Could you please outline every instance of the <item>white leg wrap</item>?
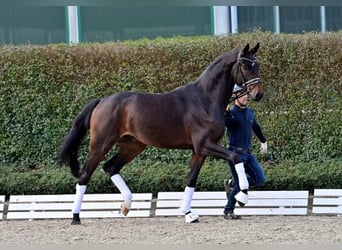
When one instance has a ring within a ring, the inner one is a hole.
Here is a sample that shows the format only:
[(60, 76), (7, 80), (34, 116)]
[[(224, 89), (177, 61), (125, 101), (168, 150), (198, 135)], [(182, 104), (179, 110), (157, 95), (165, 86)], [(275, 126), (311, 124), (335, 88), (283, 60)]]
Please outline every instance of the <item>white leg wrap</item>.
[(131, 208), (132, 194), (130, 190), (123, 179), (122, 178), (119, 174), (116, 174), (112, 176), (111, 179), (114, 184), (119, 190), (122, 195), (127, 208), (129, 209)]
[(193, 187), (189, 187), (187, 186), (184, 191), (184, 194), (181, 206), (180, 208), (183, 213), (186, 213), (190, 211), (191, 209), (191, 202), (194, 191), (194, 189)]
[(83, 200), (84, 194), (86, 190), (87, 185), (79, 185), (77, 182), (76, 188), (76, 192), (74, 201), (72, 211), (75, 215), (76, 214), (80, 213), (81, 205)]
[(247, 190), (249, 187), (249, 185), (245, 171), (245, 169), (243, 164), (242, 162), (237, 164), (236, 163), (235, 167), (238, 177), (240, 190)]
[(235, 195), (235, 199), (241, 203), (246, 204), (248, 203), (248, 194), (245, 193), (241, 191)]

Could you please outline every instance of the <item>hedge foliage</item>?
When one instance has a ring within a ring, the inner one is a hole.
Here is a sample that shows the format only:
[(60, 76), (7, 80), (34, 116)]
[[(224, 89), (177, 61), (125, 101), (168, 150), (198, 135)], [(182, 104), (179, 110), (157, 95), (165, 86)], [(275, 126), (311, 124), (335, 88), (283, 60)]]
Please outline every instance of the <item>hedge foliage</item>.
[[(314, 188), (342, 188), (342, 171), (340, 171), (342, 160), (329, 160), (323, 164), (319, 162), (303, 163), (284, 162), (276, 164), (268, 162), (263, 163), (267, 179), (265, 185), (252, 189), (255, 190), (307, 190), (313, 193)], [(72, 177), (69, 169), (61, 167), (55, 168), (49, 168), (27, 171), (14, 168), (0, 168), (0, 194), (12, 195), (21, 194), (69, 194), (75, 192), (76, 179)], [(139, 165), (135, 163), (131, 163), (122, 170), (122, 175), (132, 192), (143, 192), (152, 193), (156, 198), (158, 191), (183, 191), (187, 180), (188, 168), (182, 164), (174, 164), (168, 165), (159, 163), (152, 165)], [(201, 171), (196, 188), (197, 191), (224, 191), (223, 180), (231, 176), (227, 164), (221, 161), (209, 161), (204, 164)], [(108, 176), (103, 170), (99, 168), (95, 172), (87, 187), (87, 193), (119, 193)]]
[[(326, 33), (309, 33), (301, 35), (254, 32), (220, 37), (205, 36), (197, 37), (178, 37), (167, 39), (143, 40), (109, 43), (90, 43), (71, 46), (62, 44), (43, 46), (24, 45), (20, 46), (0, 46), (0, 166), (13, 166), (26, 169), (39, 169), (54, 166), (59, 146), (70, 128), (73, 119), (86, 103), (95, 98), (107, 96), (119, 91), (165, 92), (179, 86), (195, 80), (216, 57), (237, 47), (242, 47), (249, 43), (253, 46), (258, 42), (262, 43), (257, 56), (260, 63), (260, 75), (267, 94), (260, 102), (250, 103), (254, 108), (268, 140), (270, 154), (265, 157), (254, 151), (262, 161), (266, 161), (271, 157), (279, 162), (283, 161), (302, 162), (323, 162), (333, 159), (341, 159), (342, 139), (341, 106), (342, 76), (341, 72), (342, 58), (342, 32)], [(135, 162), (142, 167), (158, 164), (186, 165), (189, 161), (190, 151), (148, 148)], [(86, 155), (87, 143), (85, 141), (80, 157), (82, 162)], [(165, 112), (173, 112), (171, 107)]]

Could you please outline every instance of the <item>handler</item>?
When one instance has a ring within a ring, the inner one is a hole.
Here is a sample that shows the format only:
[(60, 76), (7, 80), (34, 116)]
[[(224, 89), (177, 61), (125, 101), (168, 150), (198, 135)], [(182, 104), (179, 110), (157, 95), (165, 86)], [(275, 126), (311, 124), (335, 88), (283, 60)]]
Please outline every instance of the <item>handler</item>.
[[(251, 152), (253, 131), (261, 143), (261, 153), (267, 153), (267, 143), (266, 139), (251, 107), (247, 107), (248, 99), (248, 95), (243, 93), (242, 92), (242, 88), (235, 84), (233, 92), (233, 96), (236, 97), (234, 105), (226, 111), (225, 118), (225, 125), (227, 129), (227, 136), (229, 145), (228, 148), (233, 151), (239, 154), (244, 164), (245, 171), (248, 181), (247, 185), (252, 186), (256, 186), (263, 185), (266, 179), (265, 176), (264, 171), (257, 159)], [(224, 184), (228, 201), (224, 209), (224, 219), (240, 219), (240, 217), (234, 213), (235, 204), (237, 203), (236, 196), (240, 191), (241, 183), (239, 183), (239, 178), (237, 170), (233, 164), (229, 161), (229, 165), (232, 175), (232, 180), (225, 179)]]

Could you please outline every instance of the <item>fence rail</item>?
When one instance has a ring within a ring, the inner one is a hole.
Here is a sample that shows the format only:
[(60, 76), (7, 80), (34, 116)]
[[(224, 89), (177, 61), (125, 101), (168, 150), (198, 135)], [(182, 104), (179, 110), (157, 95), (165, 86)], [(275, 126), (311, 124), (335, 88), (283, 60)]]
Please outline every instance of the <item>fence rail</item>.
[[(311, 199), (308, 191), (249, 191), (249, 203), (244, 207), (236, 206), (236, 213), (243, 215), (321, 215), (327, 214), (342, 216), (342, 189), (315, 189)], [(29, 220), (38, 219), (51, 219), (72, 218), (72, 207), (74, 198), (74, 194), (59, 194), (57, 195), (10, 195), (6, 201), (5, 195), (0, 195), (0, 220), (12, 220), (25, 219)], [(159, 192), (156, 198), (152, 198), (152, 193), (134, 193), (130, 212), (128, 213), (127, 217), (179, 216), (183, 215), (179, 208), (183, 197), (183, 192)], [(80, 213), (81, 218), (114, 218), (125, 217), (120, 212), (120, 207), (123, 200), (120, 194), (85, 194)], [(211, 192), (195, 192), (192, 201), (192, 210), (196, 212), (200, 215), (210, 215), (215, 216), (223, 214), (223, 209), (227, 201), (226, 193), (222, 191), (217, 191)]]

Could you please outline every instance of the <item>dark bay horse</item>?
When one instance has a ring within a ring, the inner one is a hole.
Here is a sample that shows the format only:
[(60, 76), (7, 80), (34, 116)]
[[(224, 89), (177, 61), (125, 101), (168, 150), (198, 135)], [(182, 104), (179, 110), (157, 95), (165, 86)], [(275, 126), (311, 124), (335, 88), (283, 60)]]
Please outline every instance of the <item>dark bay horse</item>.
[[(82, 201), (88, 183), (95, 169), (114, 145), (118, 144), (118, 152), (104, 164), (103, 168), (109, 175), (111, 179), (122, 195), (124, 201), (121, 207), (122, 214), (126, 216), (130, 209), (132, 196), (131, 192), (119, 173), (122, 167), (136, 157), (149, 145), (162, 148), (181, 149), (191, 149), (192, 153), (188, 181), (184, 193), (184, 197), (181, 207), (187, 223), (198, 221), (198, 216), (191, 211), (191, 201), (201, 167), (207, 156), (211, 156), (233, 162), (237, 166), (243, 166), (242, 160), (237, 154), (218, 144), (225, 132), (224, 117), (224, 111), (230, 100), (234, 84), (241, 85), (252, 99), (258, 101), (263, 97), (264, 91), (259, 78), (259, 65), (255, 55), (259, 48), (259, 43), (251, 49), (248, 43), (243, 49), (235, 49), (216, 58), (195, 81), (179, 87), (169, 92), (156, 94), (129, 92), (120, 92), (102, 99), (92, 100), (75, 118), (71, 129), (60, 149), (58, 158), (59, 162), (70, 165), (72, 173), (78, 180), (73, 210), (73, 224), (81, 224), (79, 214)], [(80, 144), (89, 129), (90, 137), (89, 152), (84, 167), (80, 169), (77, 157)]]

